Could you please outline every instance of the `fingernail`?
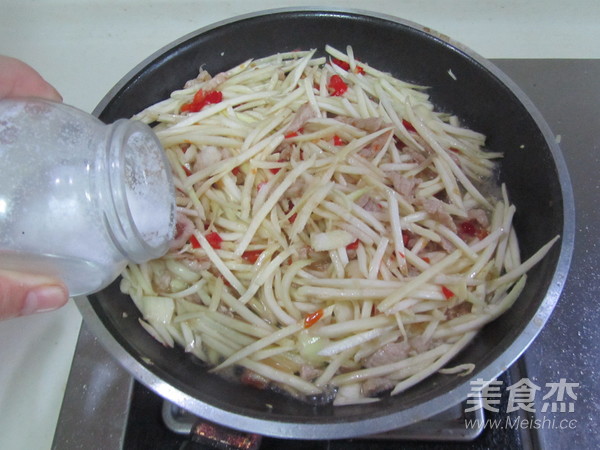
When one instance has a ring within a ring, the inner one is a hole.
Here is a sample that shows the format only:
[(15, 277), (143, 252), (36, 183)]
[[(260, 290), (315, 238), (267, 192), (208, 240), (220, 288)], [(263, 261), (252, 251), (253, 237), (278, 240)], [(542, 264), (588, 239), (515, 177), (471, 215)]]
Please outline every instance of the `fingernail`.
[(26, 315), (34, 313), (50, 311), (57, 309), (63, 305), (65, 301), (65, 292), (60, 286), (42, 286), (32, 290), (27, 294), (21, 314)]

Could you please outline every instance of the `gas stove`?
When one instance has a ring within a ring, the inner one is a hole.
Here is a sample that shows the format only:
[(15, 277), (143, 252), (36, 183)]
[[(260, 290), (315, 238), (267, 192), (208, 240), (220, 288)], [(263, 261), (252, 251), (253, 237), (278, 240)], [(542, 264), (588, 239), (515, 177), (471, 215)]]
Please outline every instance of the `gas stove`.
[[(600, 444), (600, 434), (595, 423), (600, 403), (596, 374), (600, 367), (600, 333), (597, 324), (600, 319), (600, 310), (597, 306), (600, 290), (599, 260), (600, 214), (594, 202), (599, 195), (600, 137), (596, 130), (600, 109), (600, 60), (522, 60), (493, 61), (522, 88), (541, 112), (557, 137), (569, 169), (575, 194), (577, 233), (571, 270), (560, 300), (545, 328), (521, 358), (497, 380), (504, 387), (521, 386), (520, 381), (527, 380), (529, 387), (541, 388), (535, 408), (523, 402), (515, 409), (514, 390), (502, 389), (495, 408), (474, 407), (468, 400), (427, 420), (388, 433), (352, 439), (317, 441), (287, 440), (249, 435), (247, 443), (261, 449), (300, 448), (373, 450), (401, 447), (409, 449), (450, 448), (567, 448), (574, 445), (580, 448), (597, 448)], [(161, 398), (136, 381), (108, 355), (83, 324), (80, 334), (53, 445), (57, 449), (85, 448), (120, 449), (141, 449), (210, 448), (198, 430), (213, 426)], [(559, 388), (564, 397), (550, 403), (550, 398)]]

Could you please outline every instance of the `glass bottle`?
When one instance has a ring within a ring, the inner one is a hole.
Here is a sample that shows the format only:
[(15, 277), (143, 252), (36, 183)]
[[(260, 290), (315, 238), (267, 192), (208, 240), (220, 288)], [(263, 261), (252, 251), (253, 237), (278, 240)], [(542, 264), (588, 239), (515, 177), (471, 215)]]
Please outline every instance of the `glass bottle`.
[(169, 164), (160, 142), (148, 126), (138, 121), (121, 119), (109, 125), (86, 113), (70, 106), (45, 100), (30, 99), (0, 100), (0, 268), (52, 275), (61, 278), (67, 285), (71, 296), (86, 294), (100, 290), (115, 280), (129, 261), (139, 263), (162, 256), (167, 250), (175, 228), (175, 196)]

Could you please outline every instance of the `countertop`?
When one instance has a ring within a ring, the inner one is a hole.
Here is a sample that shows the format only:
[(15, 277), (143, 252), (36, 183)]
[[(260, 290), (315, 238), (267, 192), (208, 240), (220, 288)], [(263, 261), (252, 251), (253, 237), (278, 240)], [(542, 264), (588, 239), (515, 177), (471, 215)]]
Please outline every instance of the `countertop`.
[[(36, 0), (0, 1), (0, 53), (20, 58), (34, 67), (62, 93), (65, 102), (89, 112), (121, 77), (146, 57), (175, 39), (212, 23), (238, 15), (271, 8), (298, 6), (312, 6), (312, 2), (268, 1), (170, 1), (132, 0), (119, 2)], [(465, 0), (395, 1), (375, 1), (368, 6), (370, 10), (407, 19), (448, 35), (487, 58), (600, 59), (600, 3), (594, 0), (576, 0), (568, 5), (558, 0), (505, 1)], [(0, 407), (3, 413), (0, 419), (0, 449), (50, 449), (81, 322), (81, 318), (72, 301), (59, 311), (0, 322)], [(320, 6), (365, 9), (364, 1), (319, 1)]]

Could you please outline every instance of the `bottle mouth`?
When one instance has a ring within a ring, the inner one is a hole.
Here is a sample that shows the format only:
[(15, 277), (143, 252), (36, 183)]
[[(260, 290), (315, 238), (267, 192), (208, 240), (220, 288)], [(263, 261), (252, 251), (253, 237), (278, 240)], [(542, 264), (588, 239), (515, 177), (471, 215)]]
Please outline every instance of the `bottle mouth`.
[(107, 227), (117, 247), (131, 262), (140, 263), (163, 256), (167, 251), (175, 229), (175, 191), (169, 163), (165, 153), (157, 137), (147, 125), (137, 121), (121, 119), (110, 125), (106, 156), (106, 165), (108, 176), (108, 191), (104, 194), (111, 200), (105, 208), (105, 219), (108, 223)]

